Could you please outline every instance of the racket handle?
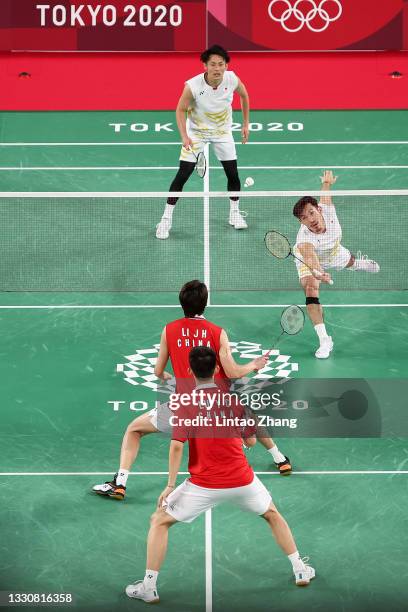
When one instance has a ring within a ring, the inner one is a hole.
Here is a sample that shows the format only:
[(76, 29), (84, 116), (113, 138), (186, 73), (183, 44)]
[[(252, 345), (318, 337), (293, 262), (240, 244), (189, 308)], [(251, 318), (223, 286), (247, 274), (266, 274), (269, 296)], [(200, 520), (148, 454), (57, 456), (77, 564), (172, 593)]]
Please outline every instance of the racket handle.
[[(322, 273), (318, 270), (314, 269), (312, 270), (314, 275), (318, 277), (321, 277), (322, 275)], [(331, 279), (328, 284), (331, 285), (335, 284), (334, 283), (332, 279)]]

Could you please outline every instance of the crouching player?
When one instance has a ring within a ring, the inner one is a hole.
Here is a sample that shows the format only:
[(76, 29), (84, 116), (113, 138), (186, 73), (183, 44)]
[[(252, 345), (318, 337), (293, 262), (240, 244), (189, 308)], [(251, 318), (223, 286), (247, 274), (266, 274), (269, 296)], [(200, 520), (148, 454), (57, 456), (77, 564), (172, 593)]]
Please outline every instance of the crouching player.
[[(189, 415), (200, 413), (199, 419), (207, 418), (203, 425), (192, 427), (177, 410), (179, 424), (174, 424), (169, 456), (169, 483), (160, 496), (157, 509), (153, 515), (147, 541), (146, 573), (144, 579), (127, 586), (126, 592), (129, 597), (152, 603), (158, 602), (157, 577), (166, 556), (169, 528), (178, 522), (190, 523), (207, 510), (225, 502), (233, 503), (243, 510), (262, 517), (268, 524), (277, 543), (291, 563), (296, 585), (306, 587), (315, 576), (315, 570), (301, 559), (289, 527), (273, 503), (270, 493), (254, 473), (244, 454), (243, 445), (252, 446), (256, 443), (256, 426), (247, 421), (247, 427), (240, 422), (236, 427), (217, 430), (218, 417), (232, 409), (236, 417), (242, 417), (246, 414), (242, 405), (219, 402), (219, 389), (214, 382), (214, 374), (217, 370), (215, 351), (208, 347), (194, 347), (189, 354), (189, 363), (196, 383), (195, 392), (199, 394), (199, 401), (194, 414), (194, 403), (187, 408)], [(188, 440), (190, 477), (176, 488), (176, 481), (182, 459), (184, 443)]]

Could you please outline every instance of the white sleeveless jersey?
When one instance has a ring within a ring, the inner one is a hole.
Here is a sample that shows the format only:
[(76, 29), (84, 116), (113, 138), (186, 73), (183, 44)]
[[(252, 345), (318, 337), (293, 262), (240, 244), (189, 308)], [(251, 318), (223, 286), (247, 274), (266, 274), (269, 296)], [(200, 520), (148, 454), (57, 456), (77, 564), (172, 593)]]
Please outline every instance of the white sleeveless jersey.
[(342, 232), (340, 224), (337, 217), (335, 206), (319, 203), (326, 226), (326, 231), (320, 234), (312, 232), (303, 224), (298, 232), (295, 246), (299, 247), (300, 244), (309, 243), (313, 244), (317, 255), (320, 261), (328, 261), (335, 257), (339, 249), (342, 237)]
[(222, 83), (215, 89), (207, 84), (204, 78), (204, 73), (198, 75), (185, 82), (190, 87), (194, 101), (188, 111), (188, 115), (187, 126), (189, 130), (197, 131), (214, 136), (222, 136), (230, 132), (232, 123), (232, 110), (231, 106), (233, 98), (233, 94), (238, 85), (238, 78), (233, 71), (225, 71)]

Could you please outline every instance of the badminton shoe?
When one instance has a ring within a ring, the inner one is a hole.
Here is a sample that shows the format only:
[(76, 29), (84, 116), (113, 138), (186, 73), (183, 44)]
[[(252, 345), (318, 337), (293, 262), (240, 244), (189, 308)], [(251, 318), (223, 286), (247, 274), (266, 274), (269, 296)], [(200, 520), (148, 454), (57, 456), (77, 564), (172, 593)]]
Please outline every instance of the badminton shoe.
[(156, 229), (156, 238), (161, 239), (165, 239), (169, 238), (169, 233), (172, 226), (172, 221), (171, 219), (166, 217), (162, 217), (161, 221), (157, 224)]
[(317, 349), (315, 353), (315, 357), (321, 359), (325, 359), (329, 357), (333, 349), (333, 344), (332, 337), (328, 336), (322, 340), (321, 341), (319, 348)]
[(285, 460), (281, 462), (277, 463), (275, 461), (275, 464), (281, 475), (288, 475), (292, 472), (292, 467), (289, 458), (285, 456)]
[(126, 493), (126, 487), (122, 485), (117, 485), (116, 480), (117, 475), (116, 473), (112, 481), (108, 481), (103, 484), (95, 485), (92, 489), (92, 491), (99, 495), (110, 497), (121, 501), (124, 500)]
[(159, 602), (159, 597), (158, 593), (156, 589), (146, 589), (144, 582), (141, 580), (127, 586), (125, 591), (128, 597), (142, 600), (147, 603), (153, 604)]
[(363, 271), (371, 273), (378, 273), (380, 269), (379, 264), (373, 260), (369, 259), (366, 255), (364, 255), (359, 251), (356, 256), (355, 261), (353, 265), (349, 270), (356, 271)]
[(246, 222), (245, 218), (248, 214), (244, 211), (235, 210), (235, 211), (230, 210), (229, 219), (229, 224), (235, 228), (237, 230), (242, 229), (246, 229), (248, 226)]
[(306, 557), (302, 559), (305, 563), (305, 568), (299, 571), (294, 572), (296, 585), (299, 586), (308, 586), (310, 582), (315, 576), (315, 569), (307, 564), (308, 559), (310, 558)]

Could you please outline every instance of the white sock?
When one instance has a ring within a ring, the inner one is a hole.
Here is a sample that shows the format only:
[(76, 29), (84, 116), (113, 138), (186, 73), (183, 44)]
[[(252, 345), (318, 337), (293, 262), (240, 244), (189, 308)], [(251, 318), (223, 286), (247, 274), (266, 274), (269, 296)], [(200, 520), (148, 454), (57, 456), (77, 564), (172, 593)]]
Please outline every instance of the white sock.
[(116, 479), (116, 483), (117, 485), (126, 487), (126, 485), (129, 473), (129, 470), (123, 469), (119, 469)]
[(320, 342), (321, 342), (328, 337), (328, 335), (324, 323), (322, 323), (314, 326), (314, 328), (319, 338)]
[(293, 572), (297, 572), (301, 571), (305, 569), (305, 565), (300, 556), (297, 550), (296, 552), (289, 555), (288, 554), (288, 558), (292, 565), (293, 571)]
[(230, 210), (231, 212), (235, 212), (239, 211), (239, 200), (234, 200), (230, 199)]
[(144, 585), (147, 590), (149, 590), (156, 589), (156, 585), (157, 579), (159, 572), (153, 570), (147, 569), (146, 568), (146, 573), (144, 579)]
[(175, 207), (174, 205), (166, 204), (162, 217), (165, 218), (172, 219), (173, 212)]
[(285, 461), (285, 457), (279, 450), (276, 444), (272, 448), (268, 449), (268, 451), (272, 456), (274, 460), (275, 463), (280, 463), (284, 461)]

